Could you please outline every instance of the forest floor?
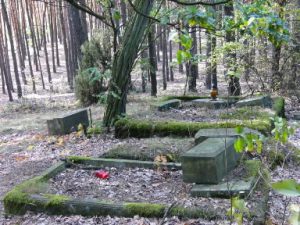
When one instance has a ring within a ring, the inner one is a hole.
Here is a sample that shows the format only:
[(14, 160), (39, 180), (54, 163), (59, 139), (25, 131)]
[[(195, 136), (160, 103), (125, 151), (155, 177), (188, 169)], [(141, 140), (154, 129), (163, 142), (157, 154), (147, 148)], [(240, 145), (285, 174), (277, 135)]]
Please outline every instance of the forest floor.
[[(46, 126), (46, 120), (79, 107), (73, 93), (68, 93), (66, 86), (66, 79), (61, 75), (66, 72), (58, 68), (58, 72), (52, 81), (61, 85), (56, 85), (55, 94), (48, 91), (38, 90), (38, 94), (31, 94), (30, 87), (24, 87), (24, 97), (12, 103), (7, 101), (7, 96), (0, 94), (0, 199), (16, 185), (23, 181), (39, 174), (47, 168), (69, 155), (80, 155), (98, 157), (113, 148), (127, 143), (140, 144), (139, 140), (133, 138), (127, 139), (116, 139), (112, 133), (107, 133), (89, 138), (78, 136), (74, 133), (59, 137), (48, 136)], [(10, 225), (15, 224), (29, 225), (34, 224), (44, 225), (67, 224), (121, 224), (144, 225), (149, 224), (154, 225), (162, 223), (159, 219), (142, 218), (137, 216), (133, 218), (101, 217), (88, 218), (80, 216), (51, 216), (43, 214), (28, 213), (22, 216), (5, 216), (2, 201), (0, 201), (0, 224)], [(269, 224), (282, 224), (283, 218), (287, 220), (288, 214), (285, 208), (293, 202), (300, 204), (300, 199), (291, 200), (278, 195), (271, 190), (269, 203), (268, 220)], [(146, 115), (150, 108), (149, 103), (157, 100), (149, 96), (149, 86), (148, 93), (140, 93), (140, 78), (133, 81), (137, 89), (129, 95), (127, 107), (129, 115)], [(278, 167), (272, 171), (272, 181), (284, 178), (293, 178), (300, 183), (300, 165), (292, 162)], [(185, 82), (184, 76), (180, 76), (176, 73), (174, 82), (170, 83), (167, 91), (163, 91), (161, 87), (161, 81), (159, 78), (159, 97), (166, 95), (182, 95)], [(164, 224), (230, 224), (229, 220), (215, 221), (208, 221), (201, 219), (189, 220), (185, 221), (174, 217), (166, 220)], [(182, 111), (171, 111), (178, 117), (196, 118), (200, 121), (205, 118), (205, 114), (190, 110)], [(91, 107), (93, 120), (101, 120), (104, 110), (103, 106), (96, 105)], [(288, 113), (300, 110), (300, 103), (287, 99)], [(298, 128), (294, 136), (290, 138), (290, 142), (300, 149), (300, 132)], [(198, 82), (198, 91), (203, 95), (208, 95), (209, 91), (205, 90), (202, 77)], [(226, 82), (220, 82), (219, 87), (221, 94), (226, 92)], [(166, 119), (169, 114), (164, 114)], [(251, 222), (243, 221), (247, 224)], [(246, 85), (242, 88), (246, 89)]]
[[(16, 185), (27, 179), (37, 175), (64, 157), (70, 155), (80, 155), (98, 157), (114, 147), (130, 142), (133, 143), (139, 143), (137, 139), (123, 140), (115, 139), (112, 133), (104, 134), (88, 139), (84, 137), (78, 137), (75, 133), (59, 137), (48, 136), (46, 129), (46, 120), (60, 114), (77, 108), (76, 100), (72, 94), (63, 94), (48, 98), (30, 99), (9, 103), (2, 99), (0, 115), (1, 122), (0, 133), (0, 198), (3, 198), (4, 194)], [(132, 218), (99, 217), (87, 218), (79, 216), (50, 216), (43, 214), (36, 214), (28, 213), (23, 216), (13, 216), (5, 217), (2, 202), (0, 204), (0, 224), (112, 224), (159, 224), (159, 220), (136, 217)], [(281, 224), (285, 210), (287, 204), (291, 204), (294, 200), (287, 199), (271, 191), (270, 195), (268, 216), (270, 224)], [(149, 97), (142, 93), (130, 95), (128, 104), (129, 114), (135, 114), (145, 112), (149, 109)], [(299, 164), (289, 163), (281, 167), (277, 167), (272, 173), (272, 179), (277, 180), (283, 178), (294, 178), (300, 183)], [(206, 221), (201, 219), (184, 221), (174, 217), (167, 219), (165, 224), (229, 224), (229, 221)], [(104, 110), (102, 106), (91, 106), (94, 119), (101, 119)], [(297, 130), (295, 135), (289, 141), (300, 149), (300, 130)], [(190, 113), (197, 118), (197, 112)], [(295, 203), (300, 203), (298, 199)], [(249, 224), (246, 220), (244, 224)], [(190, 112), (184, 112), (185, 115)]]

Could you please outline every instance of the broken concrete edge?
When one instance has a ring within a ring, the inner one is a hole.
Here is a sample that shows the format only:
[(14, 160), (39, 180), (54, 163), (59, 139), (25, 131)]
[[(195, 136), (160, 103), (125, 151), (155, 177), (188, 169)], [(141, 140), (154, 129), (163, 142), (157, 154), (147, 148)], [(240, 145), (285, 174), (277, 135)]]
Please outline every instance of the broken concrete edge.
[[(211, 99), (211, 97), (207, 96), (203, 96), (185, 95), (180, 95), (178, 96), (166, 96), (162, 98), (162, 101), (165, 101), (174, 99), (178, 99), (184, 101), (190, 101), (198, 99)], [(218, 98), (224, 100), (228, 100), (230, 104), (234, 103), (245, 98), (246, 97), (236, 96), (218, 96)]]
[(163, 137), (173, 135), (173, 136), (190, 137), (194, 136), (200, 129), (211, 128), (234, 128), (238, 126), (243, 126), (252, 129), (257, 130), (265, 135), (269, 135), (272, 129), (272, 124), (270, 120), (236, 120), (228, 121), (206, 122), (196, 122), (174, 121), (162, 121), (142, 120), (138, 119), (122, 118), (115, 123), (115, 138), (126, 138), (130, 137), (143, 138), (147, 138), (155, 135)]
[(67, 164), (79, 164), (89, 166), (93, 168), (111, 167), (120, 168), (137, 168), (135, 167), (142, 168), (153, 169), (162, 168), (166, 168), (170, 169), (181, 170), (181, 164), (179, 163), (160, 163), (149, 161), (130, 160), (124, 159), (94, 158), (90, 157), (78, 156), (69, 156), (66, 158)]
[(3, 200), (5, 211), (5, 213), (10, 214), (23, 214), (27, 211), (26, 209), (27, 205), (33, 204), (32, 203), (32, 199), (30, 199), (29, 194), (30, 193), (39, 193), (43, 191), (43, 190), (47, 185), (47, 181), (52, 177), (63, 171), (66, 167), (66, 163), (62, 162), (60, 162), (53, 166), (48, 169), (40, 175), (25, 181), (22, 183), (16, 186), (4, 196)]
[[(155, 217), (160, 218), (164, 216), (165, 212), (169, 207), (163, 204), (143, 203), (138, 203), (124, 202), (116, 203), (98, 200), (96, 199), (75, 199), (61, 195), (55, 195), (31, 194), (27, 196), (31, 204), (26, 203), (25, 207), (26, 211), (23, 210), (23, 215), (27, 211), (42, 212), (52, 215), (71, 215), (94, 216), (106, 216), (133, 217), (136, 215), (143, 217)], [(181, 206), (177, 206), (170, 209), (168, 216), (177, 216), (181, 218), (203, 218), (211, 220), (221, 218), (220, 214), (212, 208), (185, 208)]]
[(172, 108), (176, 108), (180, 107), (181, 103), (181, 100), (177, 99), (172, 99), (170, 100), (165, 101), (161, 101), (154, 103), (150, 104), (150, 108), (155, 110), (162, 111), (166, 111)]

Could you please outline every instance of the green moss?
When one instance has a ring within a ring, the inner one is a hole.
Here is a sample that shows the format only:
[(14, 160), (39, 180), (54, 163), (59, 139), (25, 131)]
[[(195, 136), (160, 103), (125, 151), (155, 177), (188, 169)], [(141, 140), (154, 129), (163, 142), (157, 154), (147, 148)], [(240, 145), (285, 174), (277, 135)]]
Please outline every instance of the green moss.
[(248, 178), (251, 177), (257, 177), (260, 169), (261, 169), (262, 164), (260, 160), (246, 160), (244, 163), (246, 170), (246, 175)]
[(68, 156), (67, 159), (67, 161), (69, 161), (73, 163), (81, 163), (87, 160), (91, 160), (92, 159), (91, 157), (81, 156)]
[(277, 97), (273, 99), (272, 109), (275, 111), (275, 115), (283, 118), (287, 117), (285, 115), (285, 101), (283, 97)]
[(45, 194), (44, 197), (45, 195), (48, 199), (48, 201), (45, 206), (46, 207), (61, 207), (63, 203), (71, 199), (67, 196), (61, 195)]
[(164, 214), (165, 206), (160, 204), (141, 203), (125, 203), (124, 205), (124, 209), (127, 215), (130, 216), (138, 215), (142, 217), (162, 217)]
[(256, 119), (265, 120), (269, 120), (270, 117), (274, 117), (273, 116), (270, 112), (265, 111), (260, 107), (240, 107), (242, 108), (237, 108), (234, 112), (226, 113), (221, 113), (220, 116), (221, 119), (231, 119), (246, 120), (244, 119), (250, 120), (254, 118)]
[(21, 184), (16, 186), (9, 192), (5, 195), (3, 200), (6, 214), (23, 214), (26, 212), (27, 208), (28, 205), (32, 205), (35, 203), (29, 198), (29, 194), (31, 194), (38, 193), (42, 191), (40, 188), (45, 186), (45, 180), (46, 179), (41, 176), (39, 176), (24, 182)]
[[(167, 207), (163, 205), (159, 204), (141, 203), (125, 203), (124, 207), (125, 213), (126, 211), (126, 216), (131, 216), (138, 215), (142, 217), (162, 217), (164, 214)], [(213, 210), (198, 208), (186, 208), (178, 206), (179, 207), (173, 207), (169, 212), (169, 216), (177, 216), (181, 218), (201, 218), (214, 219), (218, 217), (218, 213)]]
[(264, 134), (269, 134), (271, 129), (271, 125), (269, 120), (254, 120), (232, 121), (204, 122), (195, 122), (173, 121), (163, 121), (137, 120), (125, 118), (118, 120), (115, 124), (115, 134), (117, 138), (121, 138), (134, 137), (141, 138), (150, 137), (154, 135), (161, 136), (168, 136), (172, 135), (179, 136), (188, 136), (193, 137), (199, 129), (208, 128), (234, 128), (239, 125), (258, 130)]

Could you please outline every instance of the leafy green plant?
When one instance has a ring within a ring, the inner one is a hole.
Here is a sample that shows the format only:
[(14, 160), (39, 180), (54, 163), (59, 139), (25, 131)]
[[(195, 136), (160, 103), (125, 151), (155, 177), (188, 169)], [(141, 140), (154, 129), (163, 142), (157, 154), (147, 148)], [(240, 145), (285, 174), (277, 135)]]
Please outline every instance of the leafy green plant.
[(240, 135), (235, 142), (234, 146), (236, 151), (239, 152), (245, 151), (252, 152), (256, 152), (259, 154), (261, 154), (263, 145), (263, 142), (265, 138), (263, 135), (259, 135), (255, 133), (246, 133), (245, 134), (244, 129), (242, 126), (238, 126), (237, 128), (236, 126), (236, 133)]
[(231, 198), (231, 207), (229, 211), (228, 210), (227, 215), (234, 218), (234, 220), (239, 224), (237, 225), (241, 225), (243, 224), (243, 220), (244, 214), (250, 215), (248, 214), (250, 214), (248, 209), (246, 205), (246, 202), (242, 199), (237, 198), (239, 197), (233, 197), (235, 198)]

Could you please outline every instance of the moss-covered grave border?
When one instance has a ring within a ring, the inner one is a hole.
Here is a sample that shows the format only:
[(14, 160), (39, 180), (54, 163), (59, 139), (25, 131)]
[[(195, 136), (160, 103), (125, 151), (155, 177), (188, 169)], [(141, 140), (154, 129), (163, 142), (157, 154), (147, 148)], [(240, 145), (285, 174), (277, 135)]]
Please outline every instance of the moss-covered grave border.
[(196, 122), (174, 121), (158, 121), (146, 120), (127, 118), (122, 118), (115, 123), (115, 137), (120, 138), (136, 137), (137, 138), (147, 138), (155, 135), (160, 137), (169, 136), (192, 137), (201, 129), (210, 128), (235, 128), (238, 126), (242, 126), (247, 127), (251, 129), (257, 130), (266, 135), (270, 134), (272, 127), (272, 122), (268, 119), (252, 120), (234, 121), (236, 120), (228, 121), (206, 122)]
[(168, 163), (164, 163), (158, 164), (154, 162), (145, 162), (133, 160), (121, 160), (109, 159), (93, 158), (77, 156), (71, 156), (66, 158), (65, 162), (61, 162), (47, 170), (41, 175), (28, 180), (16, 186), (6, 194), (3, 200), (6, 214), (22, 215), (29, 211), (46, 213), (52, 215), (72, 215), (95, 216), (104, 216), (108, 215), (112, 216), (131, 217), (138, 215), (144, 217), (163, 217), (167, 209), (169, 216), (177, 216), (181, 218), (203, 218), (211, 220), (222, 218), (220, 214), (212, 208), (187, 208), (176, 206), (169, 210), (169, 206), (161, 204), (126, 202), (114, 203), (110, 203), (105, 200), (98, 200), (76, 199), (63, 195), (44, 194), (48, 180), (63, 171), (67, 168), (76, 164), (76, 166), (85, 166), (85, 169), (103, 168), (103, 166), (132, 167), (140, 166), (146, 168), (168, 167), (177, 169), (181, 168), (180, 164)]

